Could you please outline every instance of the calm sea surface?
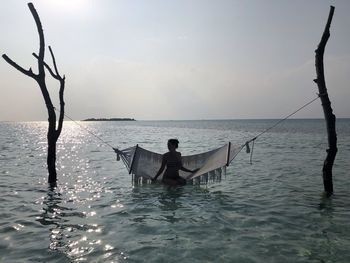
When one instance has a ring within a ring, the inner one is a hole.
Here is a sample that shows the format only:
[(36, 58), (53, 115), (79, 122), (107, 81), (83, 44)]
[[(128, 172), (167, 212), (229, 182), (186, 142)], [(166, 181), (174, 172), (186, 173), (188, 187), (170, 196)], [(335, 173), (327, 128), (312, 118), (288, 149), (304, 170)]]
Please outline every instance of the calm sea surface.
[[(255, 143), (253, 164), (249, 164), (249, 155), (242, 151), (227, 169), (227, 175), (219, 182), (202, 185), (191, 185), (170, 189), (161, 185), (134, 185), (122, 162), (117, 162), (114, 154), (110, 148), (72, 122), (64, 122), (64, 130), (58, 143), (58, 187), (52, 190), (47, 186), (46, 155), (46, 122), (0, 122), (0, 262), (337, 262), (350, 262), (350, 119), (340, 119), (337, 123), (339, 149), (334, 168), (334, 196), (329, 199), (322, 196), (323, 188), (321, 171), (327, 145), (326, 128), (323, 120), (289, 120), (260, 137)], [(210, 150), (231, 141), (240, 145), (273, 124), (275, 120), (224, 120), (220, 121), (152, 121), (122, 122), (87, 122), (81, 123), (110, 144), (123, 149), (138, 144), (143, 147), (158, 152), (166, 152), (166, 139), (175, 137), (180, 140), (179, 150), (185, 155)]]

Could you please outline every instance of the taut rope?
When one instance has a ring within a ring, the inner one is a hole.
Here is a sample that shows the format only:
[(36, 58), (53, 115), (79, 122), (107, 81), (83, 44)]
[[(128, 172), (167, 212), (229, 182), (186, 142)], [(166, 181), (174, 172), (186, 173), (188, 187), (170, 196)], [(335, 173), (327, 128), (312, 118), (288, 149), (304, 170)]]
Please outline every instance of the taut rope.
[[(297, 113), (315, 101), (320, 98), (323, 94), (318, 94), (317, 97), (306, 103), (299, 108), (288, 115), (282, 119), (281, 119), (271, 126), (267, 128), (261, 132), (251, 139), (247, 141), (246, 142), (243, 146), (242, 144), (242, 150), (245, 146), (246, 148), (246, 152), (249, 153), (250, 153), (250, 162), (252, 165), (252, 160), (254, 147), (254, 143), (257, 138), (264, 134), (278, 125), (289, 118)], [(252, 147), (250, 150), (249, 143), (253, 142), (252, 143)]]

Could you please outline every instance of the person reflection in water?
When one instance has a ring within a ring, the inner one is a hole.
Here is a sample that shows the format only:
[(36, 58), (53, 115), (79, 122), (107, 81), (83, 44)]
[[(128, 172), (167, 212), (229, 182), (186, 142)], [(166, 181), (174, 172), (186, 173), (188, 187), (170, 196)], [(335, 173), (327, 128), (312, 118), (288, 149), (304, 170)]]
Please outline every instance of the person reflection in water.
[(186, 185), (186, 180), (179, 175), (179, 170), (191, 173), (195, 173), (198, 169), (192, 170), (185, 168), (182, 164), (181, 153), (176, 151), (178, 147), (179, 141), (176, 139), (169, 139), (167, 144), (169, 151), (162, 156), (162, 163), (160, 168), (156, 175), (151, 181), (156, 181), (158, 177), (162, 174), (163, 170), (166, 169), (163, 175), (162, 182), (165, 184), (173, 186), (180, 185)]

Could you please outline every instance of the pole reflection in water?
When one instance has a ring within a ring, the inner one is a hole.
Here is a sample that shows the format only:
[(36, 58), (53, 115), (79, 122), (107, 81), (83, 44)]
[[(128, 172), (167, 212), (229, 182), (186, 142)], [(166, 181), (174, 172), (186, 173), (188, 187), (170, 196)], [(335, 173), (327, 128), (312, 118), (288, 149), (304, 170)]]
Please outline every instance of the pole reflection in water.
[[(94, 246), (101, 244), (101, 240), (88, 240), (86, 233), (95, 232), (99, 232), (100, 230), (96, 224), (88, 225), (90, 224), (81, 224), (81, 220), (86, 217), (86, 213), (77, 211), (74, 209), (63, 206), (62, 203), (65, 203), (63, 195), (55, 187), (51, 187), (47, 190), (47, 194), (43, 201), (42, 214), (35, 219), (44, 226), (50, 226), (49, 231), (49, 238), (50, 242), (49, 246), (49, 250), (62, 252), (69, 260), (77, 261), (86, 260), (85, 256), (92, 252), (94, 250)], [(76, 225), (72, 223), (76, 221)]]

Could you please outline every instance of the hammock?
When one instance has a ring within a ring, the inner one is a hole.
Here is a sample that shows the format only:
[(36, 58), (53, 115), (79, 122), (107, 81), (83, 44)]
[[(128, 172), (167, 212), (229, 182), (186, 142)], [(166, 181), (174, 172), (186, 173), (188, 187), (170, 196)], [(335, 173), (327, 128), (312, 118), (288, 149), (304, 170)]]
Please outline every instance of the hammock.
[[(233, 146), (230, 142), (221, 147), (210, 151), (198, 154), (186, 156), (182, 156), (182, 160), (183, 166), (191, 170), (199, 168), (199, 170), (194, 173), (187, 173), (180, 170), (179, 175), (188, 181), (195, 180), (199, 182), (208, 182), (209, 179), (213, 181), (221, 179), (221, 175), (226, 173), (226, 168), (241, 150), (243, 146)], [(137, 145), (132, 147), (121, 150), (113, 148), (117, 155), (117, 160), (122, 160), (135, 181), (145, 181), (150, 180), (155, 177), (156, 174), (161, 166), (162, 160), (162, 154), (156, 153), (145, 149)], [(163, 175), (163, 173), (158, 177), (160, 181)]]

